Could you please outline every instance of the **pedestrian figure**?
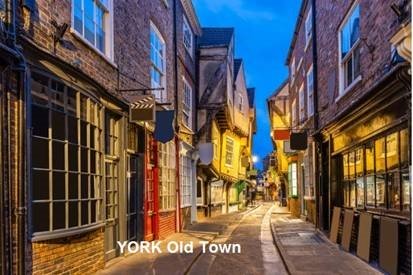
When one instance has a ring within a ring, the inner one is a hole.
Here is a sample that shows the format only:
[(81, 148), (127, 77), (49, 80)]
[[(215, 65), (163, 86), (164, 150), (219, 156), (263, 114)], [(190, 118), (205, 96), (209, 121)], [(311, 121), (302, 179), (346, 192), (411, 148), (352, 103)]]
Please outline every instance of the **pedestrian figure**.
[(256, 194), (256, 190), (257, 189), (253, 188), (251, 193), (251, 197), (252, 205), (255, 205)]

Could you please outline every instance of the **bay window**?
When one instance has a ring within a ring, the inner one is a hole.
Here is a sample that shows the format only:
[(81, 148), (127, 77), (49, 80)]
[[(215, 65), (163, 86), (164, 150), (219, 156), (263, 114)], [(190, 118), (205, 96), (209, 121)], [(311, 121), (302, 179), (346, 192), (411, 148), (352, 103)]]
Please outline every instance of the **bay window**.
[(166, 92), (166, 49), (165, 42), (161, 34), (154, 24), (151, 22), (150, 33), (150, 54), (151, 66), (150, 70), (151, 82), (151, 88), (155, 89), (159, 88), (163, 88), (163, 90), (154, 90), (153, 93), (156, 99), (161, 102), (165, 102), (167, 93)]
[(105, 55), (112, 59), (112, 25), (111, 21), (112, 13), (111, 0), (72, 0), (72, 27), (76, 33), (87, 41), (92, 46)]
[(84, 229), (102, 222), (102, 181), (103, 174), (102, 163), (103, 159), (101, 106), (89, 97), (58, 80), (32, 71), (32, 133), (31, 137), (32, 151), (32, 177), (31, 181), (32, 189), (32, 231), (34, 239), (39, 238), (48, 238), (61, 233), (67, 234), (72, 230)]
[(159, 142), (159, 180), (160, 184), (159, 189), (159, 194), (160, 210), (170, 210), (175, 208), (176, 204), (176, 189), (175, 185), (176, 171), (176, 165), (175, 142), (171, 141), (165, 144)]
[(340, 52), (339, 56), (340, 60), (340, 95), (342, 95), (351, 84), (356, 81), (360, 74), (360, 11), (358, 3), (352, 8), (342, 26), (339, 31), (339, 46)]

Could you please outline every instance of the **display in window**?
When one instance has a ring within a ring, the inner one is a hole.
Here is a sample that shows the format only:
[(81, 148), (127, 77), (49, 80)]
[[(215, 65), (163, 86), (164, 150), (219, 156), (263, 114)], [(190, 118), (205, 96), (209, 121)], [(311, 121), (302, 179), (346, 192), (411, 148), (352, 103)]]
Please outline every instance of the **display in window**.
[(386, 193), (385, 186), (385, 175), (377, 175), (376, 178), (376, 207), (385, 207), (385, 191)]

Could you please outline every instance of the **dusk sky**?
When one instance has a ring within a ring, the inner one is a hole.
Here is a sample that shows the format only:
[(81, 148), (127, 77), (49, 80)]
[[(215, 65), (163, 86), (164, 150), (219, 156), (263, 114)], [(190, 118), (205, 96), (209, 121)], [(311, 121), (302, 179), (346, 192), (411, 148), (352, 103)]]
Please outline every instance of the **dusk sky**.
[(269, 128), (270, 128), (266, 102), (266, 98), (284, 81), (288, 74), (285, 62), (292, 36), (301, 0), (260, 0), (256, 1), (248, 0), (193, 0), (202, 27), (235, 27), (235, 52), (236, 58), (243, 58), (246, 72), (247, 86), (256, 88), (257, 133), (254, 138), (253, 150), (255, 154), (259, 156), (258, 168), (262, 169), (262, 158), (272, 150)]

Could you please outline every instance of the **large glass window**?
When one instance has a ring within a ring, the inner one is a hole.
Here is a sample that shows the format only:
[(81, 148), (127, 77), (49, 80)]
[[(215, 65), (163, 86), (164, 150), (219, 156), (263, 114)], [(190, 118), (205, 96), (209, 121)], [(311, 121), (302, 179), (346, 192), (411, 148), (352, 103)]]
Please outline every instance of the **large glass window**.
[(360, 49), (359, 45), (360, 37), (360, 10), (358, 4), (353, 7), (343, 25), (340, 29), (340, 57), (341, 69), (340, 67), (342, 81), (343, 85), (340, 90), (340, 94), (344, 93), (345, 89), (354, 82), (356, 78), (360, 75)]
[(151, 67), (150, 71), (151, 81), (151, 87), (155, 89), (156, 88), (163, 88), (163, 90), (153, 90), (155, 97), (158, 101), (162, 102), (166, 101), (166, 51), (165, 42), (161, 34), (154, 24), (151, 23), (150, 36), (150, 44), (151, 46), (150, 51)]
[[(410, 211), (410, 197), (409, 162), (407, 156), (409, 153), (408, 132), (406, 128), (389, 134), (367, 143), (361, 148), (343, 155), (343, 175), (344, 205), (347, 206), (363, 208), (364, 204), (369, 207), (376, 207), (394, 210), (399, 210)], [(353, 188), (354, 178), (356, 188)], [(355, 201), (353, 192), (355, 195)]]
[(58, 232), (65, 230), (82, 228), (102, 221), (102, 160), (103, 150), (101, 140), (102, 133), (101, 106), (80, 92), (75, 90), (58, 80), (33, 72), (32, 77), (32, 157), (32, 227), (34, 235)]
[(72, 0), (73, 10), (73, 21), (72, 26), (77, 33), (88, 41), (93, 46), (106, 55), (111, 57), (111, 50), (108, 44), (110, 33), (110, 5), (109, 0)]
[(176, 159), (175, 148), (175, 143), (172, 141), (165, 144), (159, 142), (159, 175), (160, 185), (159, 189), (160, 203), (160, 209), (167, 210), (174, 209), (176, 205), (176, 200), (175, 202), (176, 194), (176, 188), (175, 184), (176, 172), (176, 164), (175, 157)]

